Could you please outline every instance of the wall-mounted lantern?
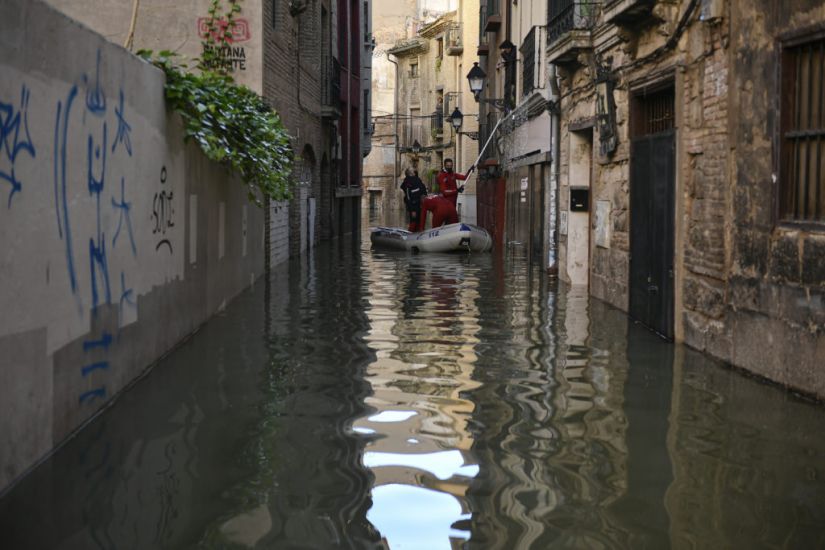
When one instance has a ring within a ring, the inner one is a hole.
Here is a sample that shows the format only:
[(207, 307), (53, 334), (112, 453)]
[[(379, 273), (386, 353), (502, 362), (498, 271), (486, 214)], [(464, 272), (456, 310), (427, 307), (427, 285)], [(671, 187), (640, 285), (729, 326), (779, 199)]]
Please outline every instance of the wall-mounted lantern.
[(451, 114), (449, 119), (450, 123), (456, 132), (459, 131), (463, 123), (463, 115), (457, 106)]
[(598, 66), (596, 72), (595, 88), (596, 92), (596, 113), (600, 144), (600, 150), (603, 156), (611, 156), (615, 151), (618, 145), (618, 134), (616, 118), (616, 108), (614, 94), (616, 77), (609, 69)]

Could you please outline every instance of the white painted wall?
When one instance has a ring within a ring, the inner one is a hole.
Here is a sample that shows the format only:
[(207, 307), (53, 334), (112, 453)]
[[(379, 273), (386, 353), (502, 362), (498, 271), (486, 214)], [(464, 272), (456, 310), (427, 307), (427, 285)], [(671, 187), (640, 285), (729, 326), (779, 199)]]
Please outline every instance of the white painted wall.
[[(570, 202), (569, 200), (561, 207), (568, 211), (566, 269), (567, 281), (574, 285), (587, 285), (589, 278), (590, 212), (569, 212)], [(592, 168), (592, 133), (570, 132), (569, 151), (569, 187), (590, 187)]]

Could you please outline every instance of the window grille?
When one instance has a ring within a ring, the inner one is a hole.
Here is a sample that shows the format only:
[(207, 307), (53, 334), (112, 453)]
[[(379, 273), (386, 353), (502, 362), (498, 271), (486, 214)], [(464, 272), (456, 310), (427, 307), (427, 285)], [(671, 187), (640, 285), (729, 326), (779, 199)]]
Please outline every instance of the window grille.
[(780, 219), (786, 221), (825, 222), (825, 85), (825, 37), (783, 49), (782, 62), (781, 132), (780, 149)]

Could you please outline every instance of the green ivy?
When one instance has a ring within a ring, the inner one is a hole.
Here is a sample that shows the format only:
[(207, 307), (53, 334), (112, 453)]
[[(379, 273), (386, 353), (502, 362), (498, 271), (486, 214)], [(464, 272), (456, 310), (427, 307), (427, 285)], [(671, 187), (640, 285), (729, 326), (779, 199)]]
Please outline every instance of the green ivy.
[(137, 53), (162, 69), (166, 75), (165, 96), (172, 108), (181, 115), (184, 125), (184, 142), (194, 140), (210, 159), (230, 166), (238, 172), (247, 187), (249, 200), (261, 207), (264, 196), (274, 200), (284, 200), (291, 197), (292, 182), (290, 177), (294, 158), (289, 136), (278, 114), (269, 107), (260, 96), (246, 86), (236, 85), (229, 76), (206, 70), (196, 74), (185, 71), (183, 67), (173, 62), (174, 53), (162, 50), (154, 59), (151, 51), (143, 50)]

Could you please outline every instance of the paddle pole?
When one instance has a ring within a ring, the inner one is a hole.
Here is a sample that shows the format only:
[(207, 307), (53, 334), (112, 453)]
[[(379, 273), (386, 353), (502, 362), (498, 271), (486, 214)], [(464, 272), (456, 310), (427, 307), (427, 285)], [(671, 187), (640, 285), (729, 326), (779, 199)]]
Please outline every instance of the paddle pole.
[(501, 123), (511, 115), (506, 115), (508, 116), (503, 117), (498, 121), (493, 130), (490, 134), (487, 140), (474, 163), (471, 165), (471, 169), (476, 167), (491, 142)]

